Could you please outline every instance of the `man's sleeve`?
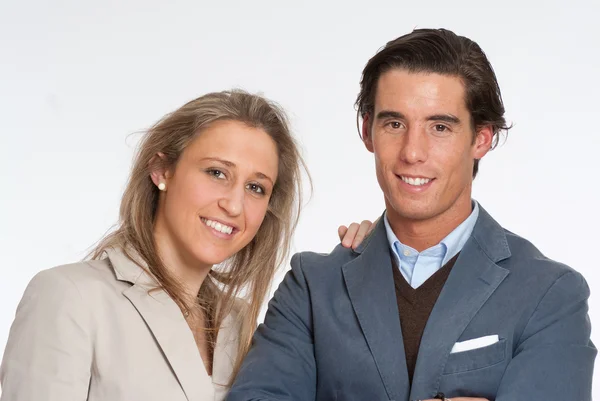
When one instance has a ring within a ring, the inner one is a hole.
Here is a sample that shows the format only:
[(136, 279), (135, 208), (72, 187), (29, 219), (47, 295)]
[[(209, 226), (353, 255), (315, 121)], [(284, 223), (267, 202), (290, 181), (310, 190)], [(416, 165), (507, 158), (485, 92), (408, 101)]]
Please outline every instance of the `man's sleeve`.
[(497, 393), (496, 401), (533, 401), (537, 400), (552, 401), (590, 401), (594, 361), (597, 352), (590, 339), (591, 326), (588, 314), (588, 306), (589, 288), (583, 277), (578, 273), (571, 271), (558, 278), (543, 297), (525, 328), (516, 348), (514, 358), (508, 366)]
[(246, 357), (227, 399), (228, 401), (289, 400), (299, 401), (315, 399), (316, 387), (316, 368), (312, 335), (312, 314), (309, 293), (301, 265), (301, 254), (295, 254), (291, 261), (292, 268), (286, 275), (269, 304), (264, 323), (260, 325), (254, 336), (252, 348)]

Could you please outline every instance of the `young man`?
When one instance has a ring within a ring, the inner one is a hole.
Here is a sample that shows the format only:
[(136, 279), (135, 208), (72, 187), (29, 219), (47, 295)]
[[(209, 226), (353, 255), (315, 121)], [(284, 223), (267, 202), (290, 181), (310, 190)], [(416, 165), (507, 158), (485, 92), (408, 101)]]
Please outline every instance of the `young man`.
[(367, 149), (374, 154), (377, 178), (385, 198), (386, 212), (370, 236), (355, 251), (338, 247), (330, 254), (299, 253), (292, 260), (292, 267), (270, 303), (265, 322), (258, 329), (251, 349), (232, 388), (228, 400), (419, 400), (437, 398), (459, 400), (486, 399), (500, 401), (591, 400), (591, 382), (596, 349), (591, 342), (587, 303), (589, 288), (581, 275), (568, 267), (545, 257), (531, 243), (503, 229), (470, 195), (479, 160), (496, 144), (502, 131), (507, 129), (500, 91), (493, 69), (477, 43), (448, 31), (422, 29), (390, 41), (364, 68), (357, 104), (362, 123), (362, 138)]

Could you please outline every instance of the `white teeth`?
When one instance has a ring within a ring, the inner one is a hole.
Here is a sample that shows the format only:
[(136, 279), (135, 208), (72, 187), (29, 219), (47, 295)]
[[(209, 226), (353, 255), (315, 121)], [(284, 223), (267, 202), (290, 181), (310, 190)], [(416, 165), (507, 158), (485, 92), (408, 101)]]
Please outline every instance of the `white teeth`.
[(218, 222), (203, 218), (200, 219), (208, 226), (216, 230), (217, 231), (227, 234), (231, 234), (233, 230), (233, 227), (222, 224)]
[(405, 182), (411, 185), (416, 186), (421, 186), (426, 184), (430, 182), (431, 180), (432, 179), (422, 178), (417, 178), (407, 177), (401, 176), (401, 179)]

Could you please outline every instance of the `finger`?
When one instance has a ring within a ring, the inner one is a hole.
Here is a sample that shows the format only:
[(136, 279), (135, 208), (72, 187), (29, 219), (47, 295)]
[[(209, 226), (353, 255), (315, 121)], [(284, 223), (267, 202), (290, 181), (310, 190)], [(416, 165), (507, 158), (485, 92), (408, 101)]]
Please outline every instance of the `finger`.
[(351, 247), (352, 244), (354, 239), (355, 238), (359, 228), (359, 225), (356, 223), (351, 223), (346, 232), (342, 241), (342, 245), (347, 248)]
[(342, 241), (348, 229), (348, 227), (341, 225), (340, 227), (339, 225), (338, 232), (339, 240)]
[(352, 244), (352, 249), (356, 249), (364, 239), (367, 234), (371, 231), (372, 223), (372, 222), (368, 220), (365, 220), (361, 222), (361, 223)]
[(375, 228), (378, 223), (380, 219), (380, 217), (378, 217), (372, 224), (368, 231), (369, 233)]

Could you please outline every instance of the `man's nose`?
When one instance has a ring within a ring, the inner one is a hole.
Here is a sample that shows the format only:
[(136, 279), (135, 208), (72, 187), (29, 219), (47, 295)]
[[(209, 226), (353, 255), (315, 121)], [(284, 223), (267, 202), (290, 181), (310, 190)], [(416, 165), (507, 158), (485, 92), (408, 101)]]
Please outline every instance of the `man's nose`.
[(428, 140), (427, 135), (421, 127), (416, 127), (410, 130), (405, 134), (400, 156), (402, 160), (408, 164), (415, 164), (423, 162), (427, 160), (428, 150)]

